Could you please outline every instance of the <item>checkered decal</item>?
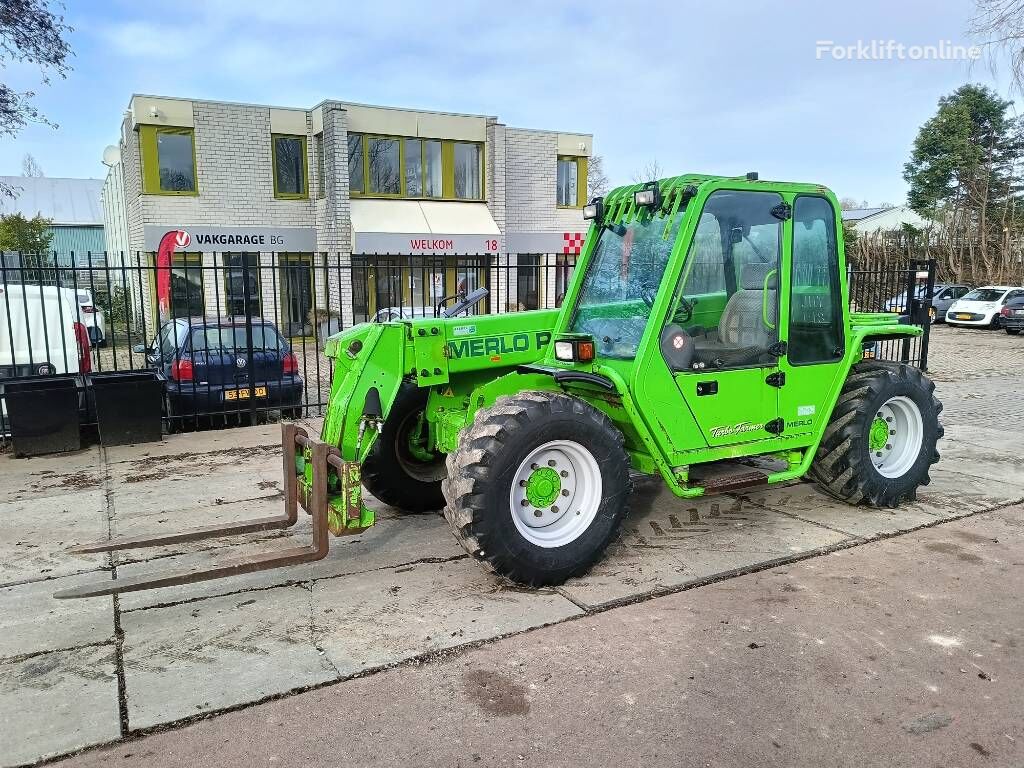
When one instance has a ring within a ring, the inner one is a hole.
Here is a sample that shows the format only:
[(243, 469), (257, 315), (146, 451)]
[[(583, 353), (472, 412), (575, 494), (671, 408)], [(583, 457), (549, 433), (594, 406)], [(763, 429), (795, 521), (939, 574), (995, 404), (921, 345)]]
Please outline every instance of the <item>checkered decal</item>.
[(584, 238), (584, 233), (578, 232), (565, 232), (563, 235), (563, 254), (568, 255), (580, 255)]

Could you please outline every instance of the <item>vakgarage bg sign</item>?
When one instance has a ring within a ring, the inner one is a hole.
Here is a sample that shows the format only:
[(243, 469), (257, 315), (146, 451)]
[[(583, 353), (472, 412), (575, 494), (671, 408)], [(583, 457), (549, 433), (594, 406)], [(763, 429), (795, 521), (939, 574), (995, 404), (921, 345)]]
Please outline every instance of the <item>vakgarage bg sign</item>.
[(316, 251), (316, 233), (314, 228), (284, 227), (223, 227), (203, 225), (168, 224), (164, 225), (145, 225), (144, 230), (145, 251), (156, 251), (162, 238), (168, 231), (180, 230), (188, 233), (187, 245), (177, 247), (176, 251), (197, 252), (227, 251), (232, 252), (250, 251), (255, 252), (263, 251), (308, 252)]
[(478, 234), (390, 233), (356, 232), (354, 238), (354, 254), (438, 255), (458, 255), (497, 254), (504, 251), (502, 235)]

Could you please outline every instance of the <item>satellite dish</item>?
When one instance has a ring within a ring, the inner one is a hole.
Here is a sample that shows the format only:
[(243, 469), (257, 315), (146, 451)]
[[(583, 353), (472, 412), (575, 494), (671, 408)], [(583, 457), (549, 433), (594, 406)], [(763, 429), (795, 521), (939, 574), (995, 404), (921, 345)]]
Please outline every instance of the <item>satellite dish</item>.
[(102, 160), (103, 164), (110, 167), (120, 162), (120, 151), (118, 147), (114, 145), (109, 145), (103, 150)]

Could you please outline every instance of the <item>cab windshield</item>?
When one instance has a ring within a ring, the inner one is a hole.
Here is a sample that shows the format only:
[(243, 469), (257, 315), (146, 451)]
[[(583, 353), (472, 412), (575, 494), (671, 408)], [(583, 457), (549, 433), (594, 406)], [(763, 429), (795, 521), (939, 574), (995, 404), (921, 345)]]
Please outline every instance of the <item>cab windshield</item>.
[(569, 327), (570, 332), (592, 335), (598, 354), (608, 358), (633, 359), (645, 329), (662, 278), (666, 271), (683, 212), (679, 212), (666, 229), (667, 217), (650, 215), (646, 210), (638, 220), (622, 225), (607, 225), (600, 232), (599, 239), (589, 262)]

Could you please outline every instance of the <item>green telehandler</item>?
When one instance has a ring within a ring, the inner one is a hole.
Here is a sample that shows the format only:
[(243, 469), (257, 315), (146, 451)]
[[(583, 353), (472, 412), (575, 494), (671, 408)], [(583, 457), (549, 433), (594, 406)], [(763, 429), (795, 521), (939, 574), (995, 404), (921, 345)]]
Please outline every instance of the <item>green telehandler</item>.
[(174, 543), (294, 525), (301, 505), (312, 518), (312, 544), (195, 569), (99, 582), (58, 593), (56, 597), (84, 597), (175, 585), (316, 560), (328, 554), (328, 535), (359, 534), (374, 523), (374, 512), (363, 503), (364, 488), (384, 503), (412, 513), (442, 509), (457, 539), (470, 555), (503, 577), (531, 587), (558, 584), (591, 568), (617, 534), (627, 512), (633, 474), (659, 475), (674, 494), (684, 498), (780, 483), (807, 476), (833, 497), (854, 504), (894, 508), (927, 483), (942, 431), (933, 383), (913, 366), (864, 359), (865, 346), (923, 332), (896, 314), (856, 312), (850, 308), (839, 205), (831, 192), (821, 185), (764, 181), (749, 173), (745, 178), (687, 175), (619, 188), (584, 207), (591, 224), (573, 277), (559, 310), (487, 315), (467, 314), (487, 291), (476, 291), (438, 317), (357, 325), (327, 339), (335, 376), (319, 440), (292, 422), (283, 424), (284, 513), (161, 536), (112, 539), (74, 549), (95, 552)]

